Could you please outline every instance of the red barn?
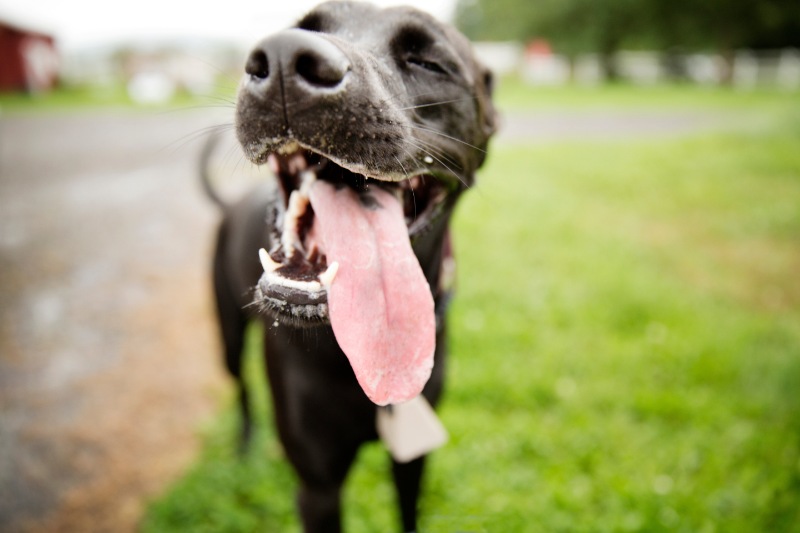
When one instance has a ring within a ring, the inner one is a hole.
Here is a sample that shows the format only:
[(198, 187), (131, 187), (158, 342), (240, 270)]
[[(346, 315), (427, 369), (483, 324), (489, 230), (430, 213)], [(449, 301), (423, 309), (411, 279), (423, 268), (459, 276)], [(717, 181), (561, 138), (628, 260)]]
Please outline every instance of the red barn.
[(20, 91), (35, 92), (49, 90), (57, 83), (59, 68), (59, 58), (53, 37), (42, 33), (23, 28), (0, 19), (0, 92)]

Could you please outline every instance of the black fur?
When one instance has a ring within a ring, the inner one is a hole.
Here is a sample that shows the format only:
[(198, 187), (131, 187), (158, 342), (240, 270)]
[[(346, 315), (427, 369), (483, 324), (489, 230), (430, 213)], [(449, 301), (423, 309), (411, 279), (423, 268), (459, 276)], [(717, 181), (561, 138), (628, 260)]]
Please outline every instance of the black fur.
[[(249, 57), (237, 105), (237, 135), (249, 160), (263, 164), (269, 154), (297, 144), (330, 160), (337, 172), (395, 181), (422, 173), (442, 181), (447, 195), (430, 221), (413, 233), (412, 246), (436, 299), (438, 324), (434, 371), (422, 394), (435, 406), (442, 391), (446, 345), (444, 314), (447, 292), (440, 289), (443, 260), (450, 258), (448, 227), (450, 214), (460, 193), (472, 184), (475, 170), (482, 164), (488, 140), (494, 129), (494, 111), (489, 98), (488, 73), (473, 57), (469, 44), (457, 31), (410, 7), (380, 10), (364, 3), (330, 2), (316, 8), (291, 29), (261, 41)], [(236, 204), (225, 206), (214, 258), (214, 284), (227, 368), (238, 381), (243, 418), (243, 442), (251, 433), (247, 391), (242, 381), (241, 356), (244, 328), (250, 319), (264, 318), (266, 362), (280, 440), (301, 481), (298, 504), (306, 532), (340, 531), (340, 488), (361, 443), (377, 438), (375, 427), (376, 406), (364, 395), (324, 316), (304, 318), (282, 316), (263, 302), (254, 302), (254, 290), (262, 273), (257, 249), (274, 247), (280, 233), (275, 224), (292, 174), (281, 172), (276, 183), (263, 184)], [(393, 465), (404, 530), (413, 531), (424, 459)]]

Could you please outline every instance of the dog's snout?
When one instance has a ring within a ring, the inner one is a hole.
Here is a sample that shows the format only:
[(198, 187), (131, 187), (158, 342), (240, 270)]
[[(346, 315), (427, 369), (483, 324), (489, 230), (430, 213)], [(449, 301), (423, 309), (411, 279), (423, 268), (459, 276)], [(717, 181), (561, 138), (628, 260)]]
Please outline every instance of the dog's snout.
[(292, 90), (297, 87), (306, 92), (336, 89), (342, 85), (351, 69), (351, 65), (346, 55), (333, 43), (323, 37), (308, 31), (294, 29), (282, 32), (261, 42), (257, 48), (250, 53), (244, 70), (256, 82), (262, 82), (269, 79), (280, 69), (285, 88)]

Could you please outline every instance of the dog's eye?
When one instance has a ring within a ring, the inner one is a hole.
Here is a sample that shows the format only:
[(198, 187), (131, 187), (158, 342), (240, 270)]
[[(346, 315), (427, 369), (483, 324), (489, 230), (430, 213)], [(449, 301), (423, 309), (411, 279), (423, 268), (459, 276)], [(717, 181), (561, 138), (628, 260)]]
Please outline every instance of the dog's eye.
[(324, 21), (322, 15), (315, 13), (310, 13), (298, 22), (297, 28), (309, 31), (316, 32), (324, 32)]
[(414, 26), (408, 26), (401, 29), (392, 40), (391, 46), (399, 60), (409, 67), (418, 67), (430, 72), (441, 74), (449, 74), (448, 69), (443, 62), (439, 60), (439, 54), (435, 52), (435, 39), (429, 32), (422, 28)]
[(429, 71), (441, 74), (447, 74), (447, 70), (437, 62), (432, 61), (415, 56), (411, 56), (406, 59), (406, 62), (410, 65), (417, 66)]
[(483, 76), (483, 80), (488, 94), (492, 95), (494, 91), (495, 85), (494, 77), (492, 73), (488, 71), (486, 71)]

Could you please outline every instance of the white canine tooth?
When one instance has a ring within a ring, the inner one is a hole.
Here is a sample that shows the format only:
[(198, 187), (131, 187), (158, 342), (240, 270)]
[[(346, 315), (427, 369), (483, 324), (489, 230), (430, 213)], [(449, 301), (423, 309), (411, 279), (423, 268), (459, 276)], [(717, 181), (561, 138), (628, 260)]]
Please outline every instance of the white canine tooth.
[(430, 165), (434, 162), (432, 157), (428, 155), (429, 156), (425, 156), (423, 160), (426, 164)]
[(265, 272), (269, 273), (274, 271), (278, 269), (281, 265), (273, 260), (265, 249), (261, 248), (259, 251), (259, 255), (260, 261)]
[(339, 266), (339, 262), (332, 262), (328, 267), (325, 272), (324, 272), (318, 276), (320, 283), (326, 288), (330, 287), (338, 271)]
[(294, 190), (290, 195), (288, 213), (294, 215), (296, 218), (302, 215), (301, 209), (303, 211), (308, 202), (308, 197), (298, 190)]

